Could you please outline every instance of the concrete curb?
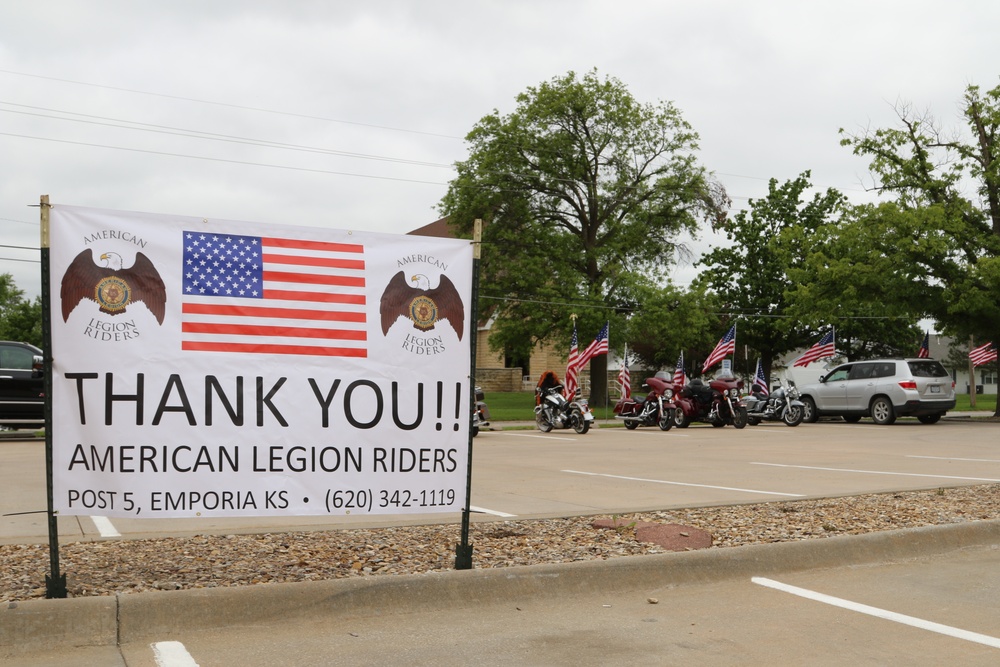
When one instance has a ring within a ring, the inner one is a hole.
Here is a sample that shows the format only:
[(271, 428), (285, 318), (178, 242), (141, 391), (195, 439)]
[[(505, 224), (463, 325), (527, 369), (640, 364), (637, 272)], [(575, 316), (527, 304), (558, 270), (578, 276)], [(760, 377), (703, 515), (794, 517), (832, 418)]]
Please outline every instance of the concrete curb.
[(960, 549), (1000, 545), (1000, 519), (810, 540), (559, 564), (282, 584), (130, 594), (114, 596), (9, 603), (0, 613), (0, 654), (36, 649), (48, 643), (78, 646), (105, 646), (173, 635), (187, 630), (256, 625), (333, 616), (358, 617), (481, 606), (493, 603), (556, 599), (578, 594), (651, 593), (666, 587), (805, 570), (903, 560), (939, 555)]

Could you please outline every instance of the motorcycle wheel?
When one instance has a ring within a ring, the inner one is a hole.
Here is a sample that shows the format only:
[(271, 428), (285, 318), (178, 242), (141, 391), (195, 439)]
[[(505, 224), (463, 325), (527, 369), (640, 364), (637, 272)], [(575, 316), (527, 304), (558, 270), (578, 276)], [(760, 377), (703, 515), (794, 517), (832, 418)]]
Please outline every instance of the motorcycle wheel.
[(472, 436), (475, 437), (477, 436), (479, 432), (479, 428), (478, 426), (474, 426), (473, 428), (472, 426)]
[(748, 422), (748, 417), (746, 409), (743, 407), (737, 407), (735, 410), (732, 421), (735, 428), (740, 429), (745, 428)]
[(680, 428), (687, 428), (691, 422), (690, 418), (686, 415), (682, 409), (679, 408), (674, 410), (674, 425)]
[(536, 415), (536, 424), (539, 430), (544, 433), (547, 433), (553, 430), (553, 424), (542, 414), (540, 413)]
[(671, 410), (665, 410), (657, 422), (658, 427), (663, 431), (669, 431), (675, 423), (675, 418)]
[(787, 425), (791, 427), (797, 426), (802, 423), (804, 415), (802, 407), (796, 406), (789, 406), (785, 411), (782, 417), (783, 422)]
[(583, 413), (579, 410), (574, 410), (571, 416), (573, 423), (574, 431), (579, 434), (586, 434), (590, 427), (590, 422), (585, 419)]
[(752, 426), (755, 426), (760, 424), (761, 420), (759, 417), (749, 417), (748, 415), (748, 424)]
[(624, 423), (625, 428), (629, 430), (634, 430), (638, 427), (638, 422), (634, 420), (625, 420)]

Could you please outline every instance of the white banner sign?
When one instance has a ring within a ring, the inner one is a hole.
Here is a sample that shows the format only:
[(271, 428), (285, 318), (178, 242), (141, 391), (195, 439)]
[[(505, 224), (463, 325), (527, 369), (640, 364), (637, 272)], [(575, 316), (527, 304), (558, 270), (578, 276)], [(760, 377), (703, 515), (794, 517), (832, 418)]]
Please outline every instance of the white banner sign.
[(470, 410), (470, 334), (472, 253), (470, 241), (284, 226), (56, 206), (51, 209), (50, 280), (53, 371), (53, 453), (55, 508), (61, 514), (149, 518), (154, 517), (319, 515), (456, 512), (465, 506)]

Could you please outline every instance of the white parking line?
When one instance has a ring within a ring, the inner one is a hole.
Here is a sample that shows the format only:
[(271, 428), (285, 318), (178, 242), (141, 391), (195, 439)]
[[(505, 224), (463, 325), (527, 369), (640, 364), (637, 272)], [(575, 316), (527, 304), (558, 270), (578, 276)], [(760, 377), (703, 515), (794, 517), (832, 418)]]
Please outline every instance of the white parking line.
[(957, 638), (993, 647), (1000, 648), (1000, 639), (993, 637), (886, 610), (854, 602), (760, 577), (753, 577), (752, 582), (756, 584), (841, 608)]
[(1000, 463), (1000, 459), (987, 459), (969, 458), (947, 457), (912, 455), (907, 455), (906, 458), (913, 458), (939, 460), (957, 461), (976, 462), (981, 462)]
[(470, 505), (470, 511), (474, 512), (483, 513), (500, 517), (505, 518), (515, 517), (517, 515), (502, 512), (498, 511), (491, 510)]
[(90, 517), (96, 528), (102, 537), (120, 537), (121, 535), (109, 519), (103, 516), (92, 516)]
[(165, 641), (151, 644), (154, 655), (155, 662), (158, 667), (199, 667), (198, 664), (188, 652), (182, 643), (177, 641)]
[(575, 441), (576, 438), (565, 437), (534, 434), (512, 433), (512, 432), (507, 434), (516, 437), (541, 438), (541, 439), (556, 440)]
[(713, 489), (780, 496), (793, 497), (805, 497), (801, 494), (797, 494), (776, 492), (730, 487), (718, 486), (671, 481), (633, 477), (608, 474), (587, 472), (570, 470), (563, 470), (560, 472), (591, 476), (596, 476), (633, 481), (645, 482), (670, 485)]
[(640, 430), (636, 429), (638, 433), (649, 435), (656, 435), (659, 437), (691, 437), (687, 434), (678, 433), (673, 430), (666, 432), (661, 431), (658, 429)]
[(957, 476), (914, 473), (883, 471), (879, 471), (852, 469), (821, 467), (784, 464), (755, 462), (751, 462), (750, 465), (757, 465), (788, 468), (852, 473), (897, 476), (921, 477), (943, 479), (991, 482), (1000, 482), (1000, 479)]

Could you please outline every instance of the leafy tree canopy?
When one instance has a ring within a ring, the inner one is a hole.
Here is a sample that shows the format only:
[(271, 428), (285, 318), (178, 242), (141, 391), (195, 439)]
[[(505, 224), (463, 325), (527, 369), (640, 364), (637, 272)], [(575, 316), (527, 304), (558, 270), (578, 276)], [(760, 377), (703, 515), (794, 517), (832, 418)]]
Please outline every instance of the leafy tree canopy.
[(852, 147), (855, 154), (869, 158), (874, 190), (894, 197), (893, 205), (873, 209), (882, 219), (869, 219), (886, 234), (881, 247), (890, 262), (919, 289), (922, 313), (935, 318), (945, 331), (960, 337), (971, 335), (988, 340), (1000, 340), (1000, 299), (996, 299), (1000, 285), (997, 265), (1000, 260), (1000, 86), (984, 93), (976, 86), (968, 86), (961, 106), (967, 132), (944, 133), (930, 114), (915, 114), (908, 105), (897, 105), (898, 127), (843, 135), (842, 144)]
[(792, 280), (789, 274), (802, 264), (801, 242), (843, 212), (846, 206), (845, 197), (834, 189), (815, 194), (811, 200), (804, 200), (804, 193), (811, 187), (808, 170), (796, 178), (780, 185), (776, 179), (770, 179), (767, 197), (749, 200), (747, 209), (739, 212), (723, 229), (730, 243), (713, 249), (698, 264), (705, 267), (698, 280), (718, 293), (726, 309), (737, 322), (738, 341), (760, 354), (765, 375), (769, 377), (774, 358), (810, 343), (820, 329), (832, 323), (822, 318), (803, 318), (794, 308), (788, 293)]
[[(490, 344), (510, 350), (546, 341), (568, 345), (572, 327), (571, 314), (578, 314), (580, 343), (585, 346), (605, 321), (611, 320), (611, 347), (621, 346), (626, 313), (636, 305), (644, 287), (662, 282), (673, 258), (679, 232), (696, 230), (700, 220), (723, 221), (729, 202), (722, 187), (695, 160), (698, 136), (671, 102), (639, 103), (618, 79), (601, 77), (594, 70), (581, 77), (572, 72), (528, 89), (517, 97), (515, 111), (502, 116), (497, 110), (481, 119), (467, 136), (469, 159), (456, 164), (457, 174), (439, 208), (464, 235), (468, 235), (476, 218), (486, 221), (481, 269), (482, 312), (494, 313), (498, 322)], [(593, 401), (604, 400), (606, 357), (596, 357), (592, 365)]]

